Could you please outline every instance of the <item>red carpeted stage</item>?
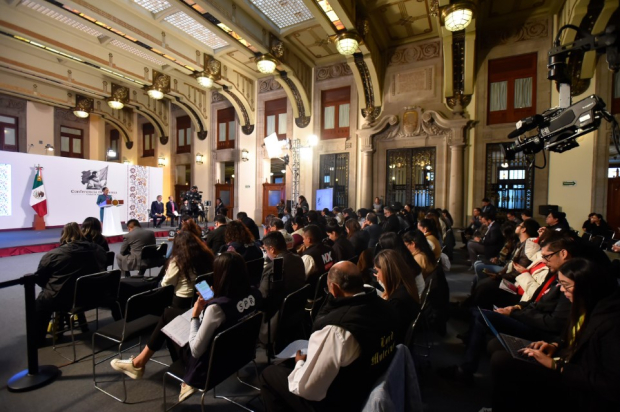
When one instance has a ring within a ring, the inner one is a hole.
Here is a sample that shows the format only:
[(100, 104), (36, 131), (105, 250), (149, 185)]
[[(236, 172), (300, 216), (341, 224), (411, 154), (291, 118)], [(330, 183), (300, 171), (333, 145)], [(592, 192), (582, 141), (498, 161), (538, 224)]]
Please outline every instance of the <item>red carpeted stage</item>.
[[(28, 230), (22, 230), (0, 231), (0, 258), (26, 254), (46, 252), (53, 249), (59, 245), (62, 228), (50, 228), (42, 231)], [(154, 231), (157, 238), (167, 238), (169, 230), (177, 228), (146, 228), (144, 229)], [(106, 237), (107, 243), (119, 243), (123, 241), (123, 235)], [(124, 226), (122, 230), (127, 230)]]

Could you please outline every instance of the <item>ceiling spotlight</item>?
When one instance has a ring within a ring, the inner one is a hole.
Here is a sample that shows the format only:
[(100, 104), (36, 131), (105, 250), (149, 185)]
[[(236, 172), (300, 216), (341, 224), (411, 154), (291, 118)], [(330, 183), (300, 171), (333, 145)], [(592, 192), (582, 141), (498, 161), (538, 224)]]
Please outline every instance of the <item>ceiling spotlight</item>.
[(443, 9), (441, 14), (443, 19), (445, 28), (450, 31), (459, 31), (465, 29), (471, 22), (473, 18), (475, 6), (472, 3), (465, 1), (453, 4), (452, 4)]
[(268, 54), (264, 54), (254, 59), (257, 65), (257, 69), (262, 73), (269, 74), (273, 73), (276, 68), (277, 62), (275, 58)]
[(201, 72), (196, 78), (197, 80), (200, 85), (206, 88), (210, 88), (212, 87), (214, 82), (210, 75), (205, 74), (205, 72)]
[(85, 118), (89, 117), (89, 115), (93, 110), (94, 100), (90, 98), (79, 95), (76, 95), (76, 105), (73, 109), (73, 113), (76, 117), (81, 118)]
[(128, 101), (129, 93), (129, 89), (126, 87), (120, 86), (116, 84), (112, 83), (111, 88), (111, 96), (106, 99), (109, 107), (115, 110), (119, 110), (123, 108)]
[(163, 98), (165, 94), (170, 91), (170, 76), (164, 74), (153, 70), (153, 85), (147, 88), (147, 93), (152, 99), (159, 100)]
[(335, 44), (337, 49), (340, 54), (347, 56), (354, 54), (357, 50), (361, 39), (356, 33), (352, 32), (346, 32), (339, 35), (336, 40)]

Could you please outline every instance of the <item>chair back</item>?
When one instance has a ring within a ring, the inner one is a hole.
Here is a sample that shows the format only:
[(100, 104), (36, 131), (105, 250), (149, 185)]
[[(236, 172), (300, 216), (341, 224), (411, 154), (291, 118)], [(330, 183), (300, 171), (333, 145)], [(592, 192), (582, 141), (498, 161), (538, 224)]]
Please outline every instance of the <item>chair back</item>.
[(357, 265), (359, 258), (359, 257), (360, 256), (356, 255), (352, 257), (348, 260), (351, 262)]
[(273, 352), (278, 353), (293, 341), (299, 338), (303, 338), (303, 331), (299, 333), (301, 328), (307, 317), (305, 307), (308, 298), (310, 294), (311, 286), (306, 284), (306, 285), (288, 295), (283, 302), (279, 314)]
[(84, 311), (112, 304), (118, 300), (121, 275), (121, 270), (114, 270), (82, 276), (77, 279), (75, 283), (74, 296), (72, 312), (77, 309)]
[(261, 280), (265, 261), (263, 257), (257, 259), (246, 262), (249, 278), (250, 283), (253, 287), (259, 285)]
[(149, 261), (155, 259), (158, 255), (157, 248), (158, 250), (158, 245), (147, 245), (142, 248), (141, 253), (141, 260), (144, 261)]
[(115, 258), (115, 252), (113, 251), (107, 251), (106, 254), (106, 269), (110, 267), (111, 265), (113, 269)]
[(449, 302), (450, 294), (449, 287), (442, 266), (438, 265), (436, 269), (431, 273), (427, 279), (428, 286), (425, 289), (426, 297), (424, 301), (424, 307), (421, 311), (422, 315), (426, 317), (430, 326), (443, 335), (443, 330), (448, 319), (449, 313)]
[(255, 313), (243, 319), (233, 326), (219, 333), (214, 339), (212, 344), (206, 381), (205, 390), (209, 390), (225, 380), (244, 366), (255, 359), (256, 355), (256, 344), (262, 320), (262, 312), (255, 312)]
[(414, 341), (416, 335), (419, 329), (420, 319), (424, 312), (428, 303), (428, 296), (432, 286), (433, 280), (434, 279), (430, 278), (428, 284), (424, 290), (421, 297), (421, 305), (420, 310), (411, 325), (408, 329), (405, 338), (404, 343), (408, 348), (412, 348)]
[(327, 279), (328, 271), (320, 276), (317, 282), (313, 300), (312, 301), (312, 305), (310, 315), (312, 320), (314, 320), (325, 300), (327, 296), (325, 292), (325, 288), (327, 287)]
[(600, 248), (605, 240), (605, 237), (600, 235), (593, 235), (589, 240), (590, 242), (594, 244), (598, 247)]
[(169, 285), (167, 286), (157, 288), (134, 295), (129, 298), (126, 304), (125, 317), (125, 322), (127, 323), (148, 315), (161, 316), (166, 308), (171, 305), (174, 294), (174, 285)]
[(165, 262), (165, 258), (167, 251), (168, 245), (167, 243), (163, 243), (159, 245), (150, 245), (144, 246), (141, 252), (141, 262), (140, 264), (141, 268), (150, 268), (162, 266)]

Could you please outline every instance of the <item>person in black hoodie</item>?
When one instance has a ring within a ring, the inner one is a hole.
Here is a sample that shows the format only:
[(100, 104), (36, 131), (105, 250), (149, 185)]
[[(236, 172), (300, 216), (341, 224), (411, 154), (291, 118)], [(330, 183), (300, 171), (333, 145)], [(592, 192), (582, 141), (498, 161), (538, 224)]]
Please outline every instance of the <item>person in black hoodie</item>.
[(338, 224), (335, 218), (330, 218), (326, 227), (326, 232), (332, 244), (331, 247), (333, 251), (334, 262), (337, 262), (345, 260), (349, 260), (355, 256), (355, 250), (353, 244), (344, 235), (342, 229)]
[(35, 302), (37, 325), (37, 346), (44, 346), (46, 331), (51, 315), (55, 311), (66, 311), (72, 308), (75, 284), (78, 278), (85, 275), (97, 273), (105, 270), (106, 260), (106, 254), (102, 247), (85, 239), (77, 223), (71, 222), (63, 227), (60, 242), (60, 246), (47, 253), (43, 256), (35, 273), (37, 283), (42, 289)]
[[(538, 365), (517, 361), (504, 351), (494, 352), (492, 359), (492, 371), (495, 382), (503, 382), (494, 388), (493, 401), (493, 411), (555, 410), (604, 411), (620, 411), (620, 354), (618, 347), (620, 340), (620, 293), (616, 281), (606, 270), (587, 260), (576, 257), (559, 268), (558, 281), (562, 291), (572, 305), (564, 339), (549, 342), (541, 341), (532, 343), (523, 353), (537, 360)], [(527, 396), (515, 396), (514, 387), (527, 381)]]
[(364, 286), (359, 270), (352, 262), (339, 262), (328, 273), (327, 284), (330, 295), (315, 320), (306, 355), (297, 352), (294, 368), (286, 362), (266, 368), (260, 378), (261, 394), (267, 411), (359, 411), (372, 386), (390, 364), (396, 347), (397, 313), (389, 303), (378, 297), (375, 289)]
[(258, 227), (253, 219), (252, 219), (244, 212), (241, 212), (237, 213), (237, 220), (241, 221), (249, 230), (256, 241), (260, 240), (260, 236)]

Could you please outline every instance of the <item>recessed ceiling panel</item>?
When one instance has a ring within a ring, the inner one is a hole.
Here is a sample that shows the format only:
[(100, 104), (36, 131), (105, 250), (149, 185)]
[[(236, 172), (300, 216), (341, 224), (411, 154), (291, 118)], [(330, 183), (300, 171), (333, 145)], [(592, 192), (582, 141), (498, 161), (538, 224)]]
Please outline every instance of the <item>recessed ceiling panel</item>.
[(186, 33), (197, 40), (209, 46), (213, 49), (221, 48), (229, 44), (228, 43), (209, 30), (193, 18), (184, 12), (178, 12), (164, 18), (164, 20)]
[(296, 31), (287, 36), (288, 39), (307, 51), (308, 53), (316, 58), (319, 58), (339, 54), (334, 44), (328, 40), (328, 36), (324, 29), (320, 25), (316, 25), (297, 31)]
[(83, 32), (92, 36), (100, 37), (103, 33), (97, 30), (83, 24), (62, 14), (55, 11), (39, 4), (29, 0), (25, 0), (20, 4), (29, 8), (55, 20), (68, 25)]
[(302, 0), (250, 0), (262, 13), (281, 29), (300, 23), (313, 18), (313, 16)]
[(171, 7), (171, 4), (166, 0), (134, 0), (134, 2), (153, 13), (157, 13)]
[(380, 25), (386, 28), (389, 35), (392, 40), (402, 40), (416, 36), (426, 34), (432, 32), (433, 28), (426, 2), (422, 2), (415, 0), (397, 1), (382, 5), (373, 11), (372, 15), (380, 18)]

